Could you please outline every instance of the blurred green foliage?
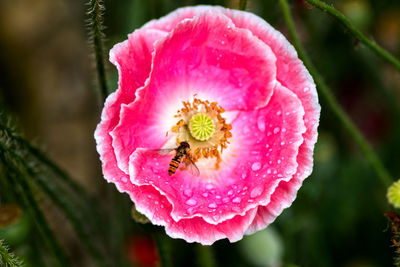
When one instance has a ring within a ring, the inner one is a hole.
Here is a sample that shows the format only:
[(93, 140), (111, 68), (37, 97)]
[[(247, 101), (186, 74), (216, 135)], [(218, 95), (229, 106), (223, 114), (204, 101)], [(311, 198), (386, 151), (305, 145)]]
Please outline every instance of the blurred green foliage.
[[(391, 232), (386, 230), (388, 225), (383, 213), (390, 209), (385, 198), (386, 190), (381, 184), (353, 142), (340, 126), (334, 115), (326, 107), (326, 103), (321, 101), (322, 109), (318, 141), (315, 148), (315, 161), (313, 174), (306, 180), (291, 208), (284, 211), (273, 224), (272, 228), (233, 244), (225, 240), (219, 241), (213, 246), (213, 258), (218, 266), (330, 266), (391, 266), (394, 254), (391, 247)], [(400, 177), (400, 74), (349, 35), (344, 28), (328, 15), (310, 6), (301, 0), (293, 0), (291, 4), (297, 29), (310, 57), (333, 90), (340, 103), (372, 144), (387, 168), (394, 177)], [(115, 44), (126, 39), (126, 35), (150, 20), (164, 15), (181, 6), (203, 4), (214, 4), (237, 8), (239, 1), (217, 0), (213, 1), (179, 0), (123, 0), (117, 1), (105, 0), (104, 20), (107, 51)], [(400, 2), (396, 0), (339, 0), (329, 2), (344, 13), (357, 27), (380, 44), (399, 59), (400, 53)], [(110, 246), (108, 255), (115, 267), (129, 265), (126, 258), (128, 241), (161, 229), (147, 225), (138, 225), (130, 218), (131, 204), (127, 196), (116, 193), (113, 186), (106, 186), (99, 172), (92, 187), (98, 187), (97, 196), (107, 196), (100, 203), (105, 207), (109, 217), (105, 218), (108, 231), (100, 234)], [(32, 226), (32, 219), (25, 212), (17, 224), (0, 230), (0, 239), (4, 238), (18, 255), (31, 266), (45, 266), (48, 262), (38, 234)], [(13, 61), (3, 54), (0, 58), (0, 69), (11, 75), (0, 79), (0, 101), (8, 109), (20, 116), (20, 121), (28, 133), (32, 132), (32, 120), (26, 115), (29, 111), (24, 111), (26, 101), (20, 97), (25, 88), (31, 87), (26, 80), (19, 82), (17, 77), (30, 77), (21, 75), (33, 66), (24, 66), (22, 61), (14, 70), (7, 70), (8, 62)], [(272, 0), (248, 0), (247, 10), (262, 17), (286, 36), (286, 30), (278, 3)], [(173, 266), (191, 266), (197, 252), (196, 245), (168, 238), (166, 242), (170, 244), (170, 255)], [(78, 238), (63, 243), (69, 254), (78, 257), (72, 261), (81, 266), (89, 261), (87, 253), (83, 251)], [(81, 22), (75, 32), (84, 29), (84, 7), (66, 0), (64, 4), (73, 12), (69, 15)], [(108, 88), (117, 88), (117, 70), (107, 62)], [(4, 185), (0, 190), (0, 203), (16, 201)], [(249, 252), (255, 248), (259, 249), (254, 256), (258, 259), (249, 259)], [(92, 167), (99, 169), (99, 162), (93, 162)], [(26, 237), (29, 242), (21, 242), (20, 236)], [(0, 39), (6, 48), (8, 39)], [(109, 205), (117, 202), (117, 208)], [(35, 194), (40, 200), (42, 195)], [(87, 91), (91, 90), (88, 82)]]

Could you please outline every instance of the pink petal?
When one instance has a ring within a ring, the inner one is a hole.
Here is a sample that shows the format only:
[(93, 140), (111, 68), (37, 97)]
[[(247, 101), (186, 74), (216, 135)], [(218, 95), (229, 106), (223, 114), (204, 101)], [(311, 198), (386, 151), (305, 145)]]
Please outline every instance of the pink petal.
[(156, 29), (166, 31), (171, 31), (181, 20), (192, 18), (205, 12), (222, 13), (227, 16), (232, 20), (236, 27), (249, 30), (258, 38), (270, 47), (277, 59), (277, 79), (284, 86), (291, 90), (298, 96), (302, 103), (306, 112), (305, 119), (307, 129), (311, 129), (304, 135), (307, 135), (306, 139), (313, 139), (315, 144), (316, 138), (316, 130), (318, 123), (320, 111), (315, 85), (312, 78), (297, 55), (296, 51), (293, 47), (280, 32), (276, 30), (261, 18), (251, 13), (212, 6), (197, 6), (195, 7), (189, 7), (181, 8), (157, 20), (153, 20), (143, 26), (143, 28)]
[(236, 27), (248, 29), (256, 36), (270, 47), (277, 58), (277, 79), (286, 87), (294, 92), (300, 100), (305, 110), (304, 120), (307, 130), (303, 135), (304, 139), (304, 143), (300, 146), (297, 160), (299, 164), (298, 170), (291, 181), (285, 182), (281, 182), (271, 199), (271, 204), (267, 207), (260, 207), (255, 221), (249, 233), (265, 227), (270, 223), (281, 213), (283, 209), (291, 205), (303, 180), (311, 174), (313, 162), (312, 158), (314, 145), (317, 139), (317, 130), (320, 113), (320, 107), (314, 82), (302, 63), (298, 58), (295, 50), (282, 34), (276, 30), (263, 20), (257, 16), (251, 13), (217, 7), (207, 6), (199, 6), (197, 7), (189, 7), (180, 9), (156, 21), (152, 21), (145, 25), (145, 27), (168, 31), (174, 27), (180, 21), (185, 18), (191, 18), (208, 10), (215, 12), (221, 12), (231, 18)]
[(164, 226), (168, 235), (174, 238), (181, 238), (189, 242), (198, 242), (204, 245), (210, 245), (220, 239), (227, 238), (232, 242), (240, 240), (254, 218), (256, 211), (256, 209), (249, 210), (244, 216), (238, 215), (231, 219), (216, 225), (209, 224), (199, 217), (177, 221), (173, 220), (170, 215), (172, 207), (168, 200), (152, 187), (150, 186), (146, 186), (136, 187), (130, 184), (125, 184), (129, 187), (123, 187), (129, 194), (132, 200), (136, 205), (136, 209), (150, 219), (155, 224)]
[(217, 224), (260, 205), (268, 205), (271, 195), (280, 181), (290, 179), (297, 169), (296, 159), (299, 147), (303, 140), (302, 135), (305, 130), (303, 119), (304, 112), (298, 98), (289, 90), (278, 84), (269, 103), (266, 107), (255, 111), (241, 112), (232, 124), (233, 137), (231, 143), (233, 147), (233, 156), (222, 165), (220, 171), (213, 171), (209, 176), (203, 172), (199, 164), (201, 177), (193, 177), (190, 173), (179, 171), (171, 177), (166, 173), (172, 156), (164, 156), (145, 149), (137, 149), (130, 158), (130, 175), (132, 183), (140, 186), (145, 185), (152, 185), (164, 195), (173, 206), (171, 216), (177, 221), (182, 219), (200, 216), (208, 223)]
[(111, 132), (118, 165), (123, 171), (128, 172), (128, 158), (137, 147), (152, 148), (160, 148), (166, 141), (166, 133), (176, 122), (174, 115), (181, 106), (181, 102), (188, 100), (197, 93), (199, 98), (218, 102), (225, 110), (254, 108), (266, 105), (272, 93), (275, 82), (275, 59), (268, 47), (254, 37), (247, 31), (236, 29), (229, 19), (222, 15), (218, 16), (210, 13), (205, 13), (192, 20), (187, 20), (180, 23), (168, 37), (157, 43), (153, 60), (153, 67), (151, 75), (145, 86), (137, 94), (137, 99), (128, 106), (122, 106), (120, 124)]
[[(297, 159), (299, 166), (297, 171), (292, 180), (288, 182), (282, 182), (277, 188), (267, 208), (260, 207), (255, 221), (253, 226), (254, 230), (249, 229), (249, 233), (266, 227), (277, 216), (294, 201), (296, 194), (304, 179), (310, 175), (312, 171), (313, 161), (313, 151), (314, 145), (317, 139), (317, 130), (320, 113), (320, 107), (314, 82), (312, 78), (297, 55), (296, 51), (280, 32), (277, 31), (262, 19), (250, 13), (244, 13), (232, 10), (225, 9), (224, 13), (232, 19), (236, 26), (248, 28), (255, 35), (270, 46), (277, 58), (277, 79), (286, 87), (293, 91), (301, 101), (305, 111), (304, 120), (307, 131), (303, 134), (304, 142), (300, 147)], [(263, 222), (265, 223), (260, 223), (260, 217)]]
[(208, 96), (218, 103), (227, 110), (242, 109), (252, 109), (266, 105), (272, 93), (275, 82), (275, 58), (270, 49), (246, 30), (236, 28), (225, 15), (206, 12), (190, 20), (184, 20), (176, 26), (166, 39), (157, 44), (150, 84), (147, 86), (148, 94), (160, 94), (167, 95), (176, 90), (177, 87), (181, 87), (191, 94), (196, 93)]
[[(136, 31), (128, 36), (128, 40), (118, 44), (110, 51), (110, 61), (116, 65), (120, 76), (119, 89), (115, 92), (109, 95), (104, 106), (101, 117), (101, 121), (97, 127), (95, 132), (95, 136), (98, 152), (102, 161), (103, 173), (106, 179), (111, 182), (120, 179), (128, 180), (127, 175), (121, 172), (117, 165), (117, 163), (112, 145), (112, 139), (109, 133), (119, 123), (119, 115), (122, 104), (132, 102), (135, 97), (135, 93), (136, 89), (143, 85), (150, 72), (151, 58), (151, 54), (153, 50), (154, 42), (165, 35), (162, 31), (147, 29), (142, 29)], [(135, 75), (130, 75), (133, 73), (138, 73)]]

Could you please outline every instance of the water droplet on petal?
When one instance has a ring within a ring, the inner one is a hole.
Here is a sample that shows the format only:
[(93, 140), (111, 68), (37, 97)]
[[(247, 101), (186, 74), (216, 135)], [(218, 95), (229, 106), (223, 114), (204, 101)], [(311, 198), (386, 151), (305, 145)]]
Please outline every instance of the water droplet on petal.
[(238, 197), (236, 197), (231, 201), (234, 203), (240, 203), (241, 201), (242, 200)]
[(307, 87), (306, 87), (302, 90), (305, 92), (306, 92), (310, 89)]
[(266, 127), (265, 126), (265, 118), (263, 116), (259, 116), (261, 117), (258, 117), (257, 122), (258, 129), (263, 132), (264, 132)]
[(253, 198), (258, 197), (260, 194), (261, 196), (261, 194), (263, 190), (261, 187), (257, 187), (253, 189), (252, 190), (250, 194), (250, 197)]
[(193, 206), (197, 204), (197, 201), (195, 199), (191, 198), (192, 199), (188, 199), (186, 202), (187, 205)]
[(204, 197), (208, 197), (208, 193), (206, 192), (201, 195)]
[(220, 217), (218, 215), (214, 215), (213, 218), (214, 221), (218, 221)]
[(216, 203), (212, 203), (207, 206), (210, 208), (216, 208), (217, 207)]
[(279, 111), (281, 110), (277, 111), (276, 115), (278, 116), (281, 115), (281, 111)]
[(276, 134), (280, 131), (280, 128), (279, 127), (275, 127), (273, 131), (275, 135)]
[(281, 146), (285, 145), (285, 142), (283, 141), (279, 144), (281, 144)]
[(228, 193), (228, 195), (232, 195), (233, 194), (233, 190), (229, 190)]
[(225, 203), (229, 202), (229, 198), (227, 197), (226, 197), (221, 200)]
[(210, 190), (214, 188), (215, 187), (211, 184), (207, 184), (206, 189)]
[(192, 190), (190, 189), (185, 189), (184, 191), (184, 195), (188, 197), (192, 196)]
[(126, 183), (128, 180), (126, 177), (123, 177), (122, 180), (122, 182)]
[(256, 162), (254, 163), (253, 163), (251, 167), (253, 171), (257, 171), (257, 170), (261, 169), (261, 163), (260, 162)]

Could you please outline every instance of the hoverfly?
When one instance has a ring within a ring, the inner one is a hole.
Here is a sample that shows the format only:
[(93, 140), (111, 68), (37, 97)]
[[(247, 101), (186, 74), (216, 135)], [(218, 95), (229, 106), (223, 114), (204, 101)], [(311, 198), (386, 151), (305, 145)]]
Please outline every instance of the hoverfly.
[(180, 142), (179, 146), (177, 148), (167, 149), (160, 149), (156, 150), (159, 154), (165, 155), (169, 154), (173, 151), (175, 151), (175, 155), (171, 160), (170, 164), (169, 165), (168, 174), (171, 176), (175, 173), (181, 163), (182, 163), (185, 169), (189, 171), (192, 175), (197, 176), (200, 174), (199, 170), (193, 161), (190, 155), (190, 146), (188, 142), (182, 141), (184, 142)]

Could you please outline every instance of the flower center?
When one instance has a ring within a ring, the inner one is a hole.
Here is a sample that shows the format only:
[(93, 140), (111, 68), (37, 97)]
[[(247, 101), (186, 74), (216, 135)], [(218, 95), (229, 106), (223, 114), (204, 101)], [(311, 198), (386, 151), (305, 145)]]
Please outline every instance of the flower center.
[(171, 132), (176, 133), (176, 144), (178, 145), (185, 140), (190, 146), (190, 150), (189, 151), (191, 159), (195, 162), (202, 158), (216, 158), (215, 168), (218, 169), (221, 161), (221, 155), (224, 149), (226, 149), (229, 143), (228, 139), (232, 137), (230, 130), (232, 129), (231, 125), (226, 123), (226, 121), (221, 114), (225, 112), (223, 108), (219, 106), (217, 102), (210, 102), (206, 99), (205, 101), (198, 99), (195, 94), (193, 102), (185, 101), (182, 102), (184, 107), (182, 109), (177, 111), (175, 117), (181, 119), (171, 128)]
[(189, 122), (189, 129), (192, 136), (197, 140), (201, 141), (205, 141), (211, 138), (215, 131), (215, 125), (213, 121), (210, 116), (207, 115), (202, 113), (198, 113), (198, 114), (193, 115)]

